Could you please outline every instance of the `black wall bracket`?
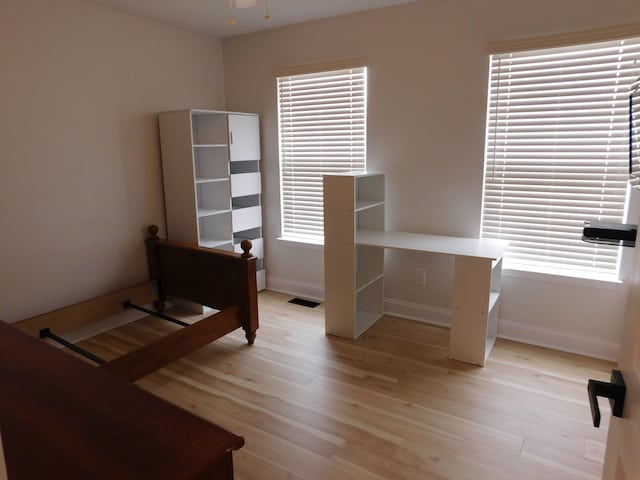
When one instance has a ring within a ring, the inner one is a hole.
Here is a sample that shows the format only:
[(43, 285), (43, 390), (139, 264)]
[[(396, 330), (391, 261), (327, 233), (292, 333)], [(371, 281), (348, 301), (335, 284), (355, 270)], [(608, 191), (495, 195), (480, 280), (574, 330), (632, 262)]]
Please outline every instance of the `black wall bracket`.
[(588, 384), (588, 393), (593, 421), (594, 427), (599, 427), (601, 418), (597, 397), (599, 396), (609, 398), (613, 416), (622, 417), (626, 392), (626, 386), (621, 371), (617, 370), (613, 370), (611, 376), (611, 382), (605, 382), (589, 379)]
[(582, 240), (589, 243), (605, 244), (612, 245), (630, 247), (635, 247), (638, 225), (634, 224), (606, 223), (593, 220), (584, 222)]

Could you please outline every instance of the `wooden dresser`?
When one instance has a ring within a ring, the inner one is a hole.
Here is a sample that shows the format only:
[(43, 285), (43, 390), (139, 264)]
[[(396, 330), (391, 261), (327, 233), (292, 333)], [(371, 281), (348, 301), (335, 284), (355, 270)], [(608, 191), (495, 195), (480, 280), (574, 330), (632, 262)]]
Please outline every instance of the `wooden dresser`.
[(8, 476), (10, 480), (46, 478), (59, 479), (229, 479), (233, 478), (232, 451), (244, 445), (244, 439), (130, 384), (50, 346), (0, 321), (0, 426)]

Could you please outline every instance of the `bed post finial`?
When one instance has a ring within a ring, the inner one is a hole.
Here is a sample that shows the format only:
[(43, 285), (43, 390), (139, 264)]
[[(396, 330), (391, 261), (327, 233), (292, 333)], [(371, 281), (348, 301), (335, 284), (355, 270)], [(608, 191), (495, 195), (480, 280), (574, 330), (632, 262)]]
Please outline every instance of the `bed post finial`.
[(250, 251), (252, 247), (252, 243), (250, 240), (246, 239), (241, 241), (241, 248), (243, 252), (241, 256), (243, 258), (248, 258), (252, 257), (252, 255)]
[(150, 236), (153, 240), (159, 240), (158, 234), (159, 230), (159, 229), (157, 225), (150, 225), (147, 230)]

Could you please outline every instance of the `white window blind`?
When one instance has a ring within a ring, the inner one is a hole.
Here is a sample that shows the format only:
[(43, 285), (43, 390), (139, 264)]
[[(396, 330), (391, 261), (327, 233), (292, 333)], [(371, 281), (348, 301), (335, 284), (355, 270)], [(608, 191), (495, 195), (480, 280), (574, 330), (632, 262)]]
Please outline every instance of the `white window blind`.
[(366, 141), (366, 66), (333, 71), (281, 77), (277, 79), (278, 88), (280, 169), (282, 221), (282, 237), (291, 239), (319, 243), (323, 242), (323, 195), (322, 176), (326, 174), (365, 169)]
[(633, 82), (631, 89), (629, 104), (630, 128), (629, 155), (631, 180), (630, 184), (637, 187), (640, 183), (640, 77)]
[(505, 266), (589, 277), (617, 277), (618, 247), (585, 243), (581, 238), (584, 220), (595, 219), (606, 222), (622, 222), (625, 205), (629, 163), (629, 136), (628, 132), (629, 88), (640, 73), (639, 66), (640, 38), (593, 44), (495, 55), (491, 57), (487, 126), (482, 226), (482, 237), (508, 240), (510, 245), (505, 255)]

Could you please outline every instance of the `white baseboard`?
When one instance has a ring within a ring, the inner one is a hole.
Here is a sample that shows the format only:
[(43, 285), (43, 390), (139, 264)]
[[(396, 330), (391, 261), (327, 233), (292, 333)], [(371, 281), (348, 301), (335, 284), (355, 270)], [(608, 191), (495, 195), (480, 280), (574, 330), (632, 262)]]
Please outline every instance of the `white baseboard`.
[[(561, 331), (500, 319), (498, 323), (498, 337), (519, 342), (611, 361), (616, 361), (620, 345), (616, 343), (602, 340), (598, 338), (568, 333)], [(385, 314), (449, 328), (451, 324), (451, 309), (412, 303), (390, 298), (385, 298)]]
[(617, 361), (620, 344), (593, 337), (589, 337), (577, 334), (572, 334), (548, 328), (533, 326), (507, 320), (500, 319), (498, 323), (498, 337), (506, 339), (558, 350), (611, 361)]
[(384, 298), (384, 313), (388, 315), (409, 319), (438, 326), (450, 328), (451, 322), (451, 313), (450, 309), (443, 308), (408, 302), (390, 298)]
[(324, 287), (314, 284), (299, 282), (293, 282), (285, 278), (280, 278), (271, 276), (267, 276), (267, 289), (272, 291), (306, 299), (322, 302), (324, 301)]
[[(498, 323), (498, 337), (529, 344), (616, 362), (620, 345), (616, 343), (582, 335), (569, 333), (558, 330), (541, 327), (500, 319)], [(409, 302), (391, 298), (384, 298), (384, 313), (390, 315), (443, 327), (450, 328), (451, 322), (451, 310), (447, 308), (437, 307)], [(268, 277), (268, 289), (277, 292), (322, 302), (324, 298), (324, 290), (322, 286), (298, 282), (294, 282), (281, 278)]]

